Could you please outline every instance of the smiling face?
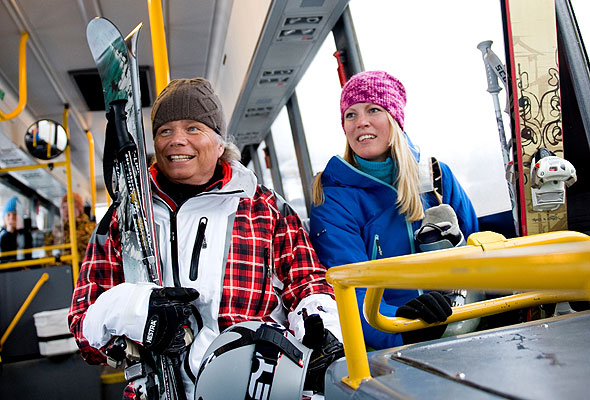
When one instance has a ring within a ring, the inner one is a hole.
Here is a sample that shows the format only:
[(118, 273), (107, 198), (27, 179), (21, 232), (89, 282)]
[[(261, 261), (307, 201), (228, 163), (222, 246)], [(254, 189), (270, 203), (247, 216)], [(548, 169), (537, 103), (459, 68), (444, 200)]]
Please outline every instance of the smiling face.
[(204, 184), (213, 176), (218, 160), (224, 152), (224, 145), (220, 142), (216, 132), (203, 123), (191, 120), (178, 120), (164, 123), (158, 128), (154, 141), (155, 153), (159, 169), (171, 182), (196, 185)]
[(390, 155), (391, 129), (386, 110), (380, 106), (370, 103), (358, 103), (349, 107), (344, 113), (344, 122), (343, 126), (348, 142), (354, 153), (365, 160), (374, 161), (385, 161)]

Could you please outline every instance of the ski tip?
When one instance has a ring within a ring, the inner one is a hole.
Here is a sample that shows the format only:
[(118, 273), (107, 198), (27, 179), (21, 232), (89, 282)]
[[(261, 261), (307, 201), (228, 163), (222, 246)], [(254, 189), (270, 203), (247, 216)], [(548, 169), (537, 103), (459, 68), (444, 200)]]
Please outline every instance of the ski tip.
[(111, 31), (116, 32), (120, 34), (119, 30), (114, 23), (106, 18), (102, 17), (96, 17), (89, 21), (87, 25), (86, 33), (88, 38), (92, 34), (96, 34), (97, 32), (106, 31)]
[(140, 22), (127, 36), (125, 39), (126, 40), (131, 37), (132, 37), (138, 33), (142, 27), (143, 26), (143, 22)]

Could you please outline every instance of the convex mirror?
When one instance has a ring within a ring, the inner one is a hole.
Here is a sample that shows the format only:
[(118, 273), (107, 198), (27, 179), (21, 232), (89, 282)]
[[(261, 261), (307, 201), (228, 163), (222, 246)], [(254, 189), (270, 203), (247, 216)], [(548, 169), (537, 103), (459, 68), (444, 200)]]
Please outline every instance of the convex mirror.
[(49, 160), (57, 157), (62, 154), (68, 144), (67, 134), (63, 126), (52, 120), (45, 119), (37, 121), (28, 128), (25, 137), (25, 144), (30, 154), (35, 157), (44, 160)]

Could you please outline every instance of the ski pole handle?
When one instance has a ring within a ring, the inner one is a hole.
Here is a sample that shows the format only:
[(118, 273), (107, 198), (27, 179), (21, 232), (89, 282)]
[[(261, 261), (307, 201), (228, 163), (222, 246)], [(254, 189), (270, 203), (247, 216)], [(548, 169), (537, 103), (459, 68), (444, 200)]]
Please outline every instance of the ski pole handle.
[(114, 123), (118, 146), (119, 154), (123, 154), (127, 149), (135, 149), (136, 146), (127, 128), (127, 115), (125, 108), (127, 100), (123, 99), (121, 100), (116, 100), (110, 103), (110, 108), (109, 113), (110, 113)]
[(491, 93), (500, 93), (501, 87), (499, 86), (497, 77), (490, 64), (488, 60), (488, 54), (491, 50), (491, 46), (493, 42), (490, 40), (481, 42), (476, 47), (482, 52), (482, 56), (486, 70), (486, 74), (488, 86), (487, 91)]

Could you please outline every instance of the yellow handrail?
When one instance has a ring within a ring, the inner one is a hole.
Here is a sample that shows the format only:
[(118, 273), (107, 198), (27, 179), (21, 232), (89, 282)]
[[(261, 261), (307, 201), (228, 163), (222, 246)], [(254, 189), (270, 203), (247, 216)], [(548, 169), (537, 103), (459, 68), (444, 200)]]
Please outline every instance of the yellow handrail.
[[(383, 288), (410, 289), (417, 288), (440, 289), (541, 290), (564, 289), (569, 292), (543, 292), (549, 301), (573, 300), (590, 297), (590, 237), (576, 232), (561, 231), (507, 240), (501, 235), (489, 232), (476, 233), (469, 237), (468, 245), (463, 247), (352, 264), (331, 268), (327, 274), (328, 281), (333, 285), (338, 306), (349, 376), (342, 379), (349, 386), (357, 388), (363, 380), (371, 378), (356, 298), (355, 287), (368, 287), (364, 306), (372, 324), (389, 329), (400, 322), (381, 315), (377, 312)], [(490, 302), (482, 306), (477, 303), (455, 308), (453, 312), (463, 313), (471, 318), (481, 316), (484, 308), (492, 309), (516, 302), (523, 304), (535, 303), (537, 292), (517, 295), (508, 301), (500, 299), (496, 303)], [(418, 320), (403, 320), (404, 330), (411, 330), (427, 325)]]
[(22, 254), (28, 254), (38, 250), (49, 251), (57, 249), (61, 249), (70, 248), (71, 245), (68, 243), (65, 244), (53, 245), (22, 249), (8, 251), (0, 252), (0, 257), (10, 256)]
[(8, 327), (0, 340), (0, 353), (2, 350), (2, 348), (7, 339), (22, 316), (34, 298), (41, 287), (49, 278), (49, 273), (43, 273), (27, 297)]
[[(512, 310), (545, 304), (576, 300), (588, 300), (588, 293), (583, 290), (545, 291), (532, 291), (476, 302), (453, 308), (453, 312), (445, 322), (429, 324), (420, 319), (409, 319), (398, 317), (390, 317), (384, 316), (378, 312), (379, 304), (384, 289), (374, 289), (370, 297), (368, 293), (365, 298), (364, 309), (365, 318), (371, 326), (382, 331), (400, 333), (443, 324), (448, 324), (469, 319), (492, 315)], [(378, 296), (381, 291), (379, 298), (371, 296)]]
[(35, 164), (20, 166), (16, 166), (4, 168), (0, 168), (0, 173), (5, 173), (13, 171), (30, 170), (35, 169), (46, 168), (51, 169), (55, 167), (61, 167), (66, 166), (66, 162), (57, 162), (53, 163), (45, 163)]
[[(0, 266), (0, 270), (10, 269), (15, 268), (27, 267), (45, 264), (52, 263), (56, 261), (56, 257), (45, 257), (43, 258), (31, 259), (11, 262), (1, 263)], [(73, 259), (72, 255), (64, 255), (60, 257), (60, 260), (65, 262), (70, 261)]]
[(9, 120), (17, 116), (24, 108), (27, 102), (27, 77), (26, 54), (26, 44), (29, 37), (29, 33), (25, 31), (21, 35), (19, 47), (19, 101), (17, 107), (11, 112), (5, 115), (0, 109), (0, 121), (4, 121)]
[[(77, 240), (76, 229), (76, 220), (74, 210), (74, 202), (72, 184), (70, 145), (65, 148), (66, 168), (67, 191), (68, 209), (68, 216), (70, 241), (72, 260), (72, 276), (74, 285), (76, 284), (79, 272), (79, 260)], [(63, 126), (68, 138), (68, 143), (71, 143), (69, 137), (70, 135), (68, 121), (69, 105), (66, 104), (63, 113)]]
[(148, 0), (148, 6), (152, 44), (153, 57), (156, 83), (156, 91), (158, 95), (170, 82), (170, 77), (168, 57), (162, 11), (161, 0)]
[(93, 136), (89, 130), (86, 130), (86, 135), (88, 140), (89, 152), (90, 179), (91, 191), (91, 217), (95, 216), (96, 198), (96, 186), (95, 173), (94, 150), (94, 141)]

